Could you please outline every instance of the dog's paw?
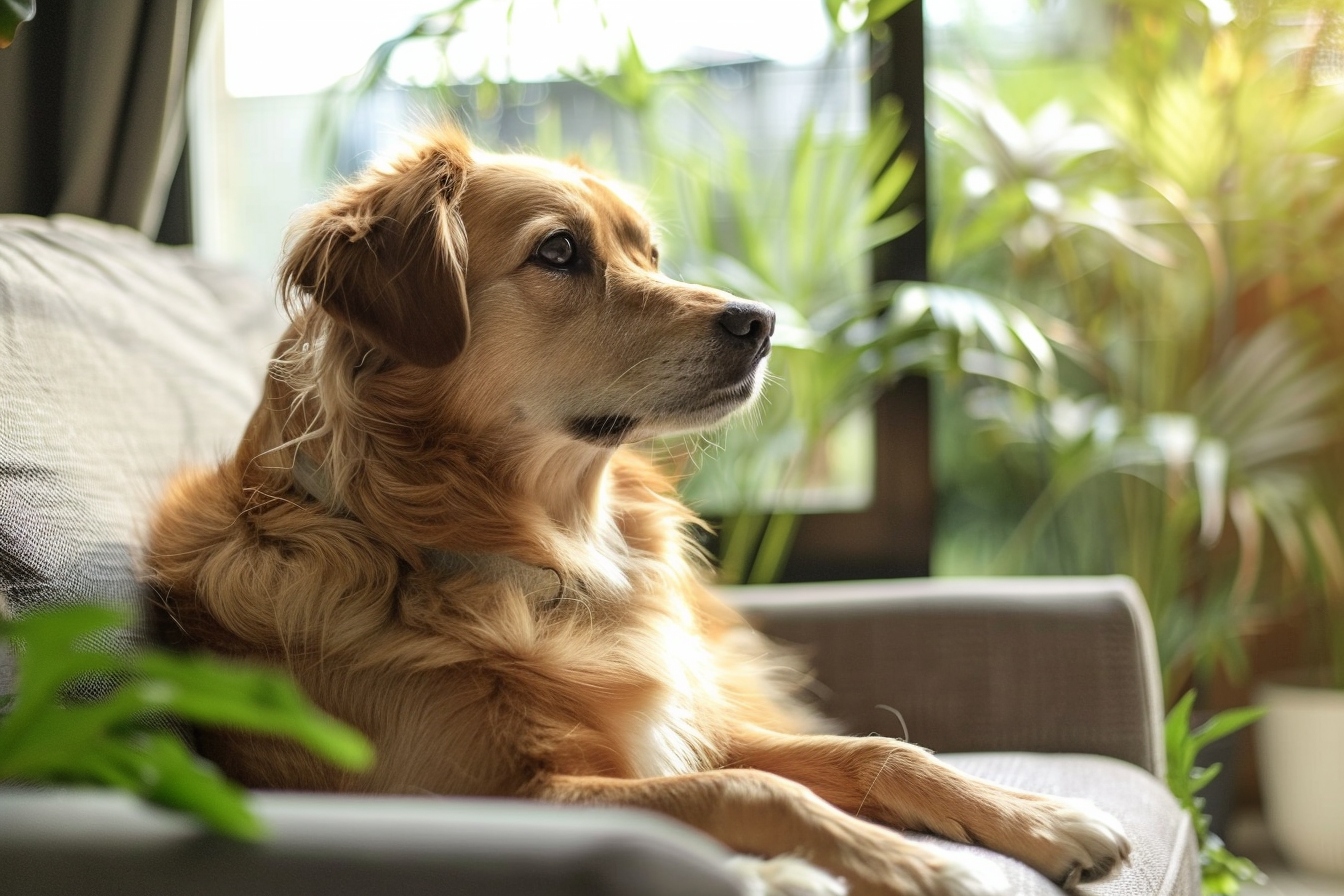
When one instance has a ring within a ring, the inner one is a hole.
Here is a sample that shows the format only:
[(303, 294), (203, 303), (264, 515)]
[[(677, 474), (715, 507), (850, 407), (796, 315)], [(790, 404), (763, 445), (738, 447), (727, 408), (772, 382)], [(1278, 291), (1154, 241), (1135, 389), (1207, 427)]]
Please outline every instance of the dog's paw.
[(947, 854), (939, 874), (940, 896), (1012, 896), (1010, 882), (1002, 870), (990, 860), (973, 855)]
[(785, 855), (767, 859), (744, 855), (739, 855), (729, 859), (728, 868), (742, 882), (744, 896), (847, 896), (849, 889), (844, 880), (800, 858)]
[(1053, 855), (1044, 871), (1066, 889), (1105, 878), (1128, 860), (1132, 848), (1119, 821), (1090, 802), (1080, 799), (1051, 798), (1047, 815), (1045, 839), (1051, 844)]

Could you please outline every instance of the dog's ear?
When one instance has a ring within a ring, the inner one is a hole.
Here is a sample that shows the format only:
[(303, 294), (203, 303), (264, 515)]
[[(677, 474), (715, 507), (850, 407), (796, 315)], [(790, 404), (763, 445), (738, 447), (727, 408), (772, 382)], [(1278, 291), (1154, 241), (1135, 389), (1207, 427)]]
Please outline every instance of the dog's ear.
[(340, 189), (332, 198), (314, 208), (292, 227), (279, 277), (286, 299), (308, 299), (393, 357), (422, 367), (439, 367), (452, 361), (466, 345), (470, 326), (466, 293), (467, 240), (458, 206), (470, 163), (466, 140), (449, 133)]

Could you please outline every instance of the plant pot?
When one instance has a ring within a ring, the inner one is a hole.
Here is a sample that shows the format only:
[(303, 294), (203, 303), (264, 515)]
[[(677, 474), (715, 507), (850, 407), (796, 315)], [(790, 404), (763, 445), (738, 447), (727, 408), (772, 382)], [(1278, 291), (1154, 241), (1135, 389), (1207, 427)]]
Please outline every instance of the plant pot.
[(1344, 691), (1323, 686), (1321, 676), (1304, 674), (1280, 677), (1262, 684), (1257, 692), (1257, 702), (1268, 710), (1257, 728), (1262, 792), (1266, 817), (1274, 843), (1287, 861), (1300, 869), (1321, 874), (1344, 877)]

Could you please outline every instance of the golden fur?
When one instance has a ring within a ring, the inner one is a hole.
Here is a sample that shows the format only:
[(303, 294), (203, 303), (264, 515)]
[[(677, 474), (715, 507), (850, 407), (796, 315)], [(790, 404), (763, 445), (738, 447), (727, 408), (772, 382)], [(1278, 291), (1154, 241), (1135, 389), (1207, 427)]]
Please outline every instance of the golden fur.
[[(224, 732), (203, 737), (202, 749), (231, 775), (251, 786), (393, 793), (521, 795), (562, 802), (643, 806), (669, 813), (741, 851), (770, 857), (792, 852), (845, 878), (855, 894), (989, 893), (994, 888), (938, 852), (907, 841), (883, 825), (926, 830), (1013, 854), (1057, 881), (1105, 875), (1129, 849), (1113, 824), (1080, 807), (972, 780), (903, 741), (839, 737), (792, 695), (800, 677), (790, 663), (705, 588), (706, 566), (687, 532), (697, 522), (650, 463), (624, 444), (654, 434), (703, 428), (750, 400), (759, 384), (773, 318), (765, 308), (661, 276), (648, 222), (603, 179), (574, 166), (476, 151), (447, 127), (335, 193), (295, 223), (280, 275), (294, 320), (271, 366), (263, 398), (235, 454), (216, 469), (185, 474), (169, 489), (153, 524), (147, 563), (171, 628), (180, 642), (287, 667), (317, 703), (367, 733), (379, 748), (376, 768), (364, 775), (339, 772), (281, 741)], [(486, 569), (444, 571), (435, 554), (505, 556), (554, 573), (556, 588)], [(318, 489), (295, 482), (295, 463), (319, 470)]]

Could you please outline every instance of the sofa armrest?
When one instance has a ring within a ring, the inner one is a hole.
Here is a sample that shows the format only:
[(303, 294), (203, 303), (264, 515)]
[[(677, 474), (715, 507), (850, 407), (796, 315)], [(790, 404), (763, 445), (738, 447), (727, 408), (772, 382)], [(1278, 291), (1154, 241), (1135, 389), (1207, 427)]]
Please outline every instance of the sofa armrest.
[(905, 737), (938, 752), (1020, 751), (1098, 754), (1122, 759), (1163, 777), (1162, 692), (1152, 624), (1143, 598), (1132, 579), (1117, 577), (922, 579), (726, 588), (724, 596), (772, 638), (807, 646), (822, 689), (822, 707), (851, 733)]
[(408, 896), (451, 893), (518, 896), (735, 896), (741, 891), (725, 869), (727, 851), (703, 835), (661, 817), (633, 810), (550, 806), (517, 800), (256, 793), (252, 803), (271, 833), (264, 842), (246, 845), (203, 832), (189, 820), (108, 791), (0, 788), (0, 859), (5, 891), (35, 896), (112, 894), (174, 896), (367, 896), (384, 892)]

